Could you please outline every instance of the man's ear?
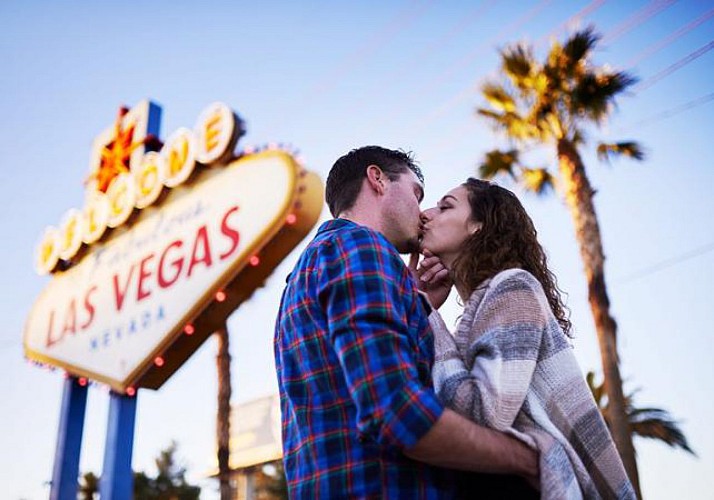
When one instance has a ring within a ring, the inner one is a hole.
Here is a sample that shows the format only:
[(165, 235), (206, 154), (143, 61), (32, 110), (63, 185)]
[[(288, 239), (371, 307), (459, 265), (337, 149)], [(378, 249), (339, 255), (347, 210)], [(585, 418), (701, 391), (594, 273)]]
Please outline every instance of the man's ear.
[(378, 194), (384, 194), (386, 176), (379, 166), (375, 165), (368, 165), (366, 172), (366, 177), (368, 185)]

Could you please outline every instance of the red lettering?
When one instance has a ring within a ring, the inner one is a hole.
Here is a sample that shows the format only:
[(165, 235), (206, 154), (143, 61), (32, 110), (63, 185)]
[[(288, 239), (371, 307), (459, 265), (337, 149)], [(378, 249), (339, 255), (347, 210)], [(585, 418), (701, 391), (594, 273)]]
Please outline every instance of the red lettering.
[(124, 301), (135, 266), (134, 263), (131, 267), (125, 283), (122, 290), (120, 287), (118, 274), (113, 275), (113, 280), (115, 299), (116, 308), (117, 312), (122, 310), (123, 305)]
[(164, 264), (169, 252), (172, 248), (176, 248), (180, 249), (183, 245), (182, 240), (175, 240), (167, 246), (163, 252), (159, 261), (158, 272), (158, 283), (161, 288), (167, 288), (177, 281), (183, 268), (184, 261), (184, 257), (182, 256), (170, 262), (170, 267), (175, 268), (175, 274), (170, 279), (166, 279), (165, 274), (165, 268)]
[(84, 308), (88, 315), (87, 319), (80, 327), (81, 331), (87, 329), (91, 324), (94, 318), (95, 312), (95, 308), (93, 304), (90, 299), (91, 295), (97, 290), (97, 285), (93, 285), (86, 293), (84, 299)]
[(69, 306), (65, 313), (65, 317), (63, 329), (61, 333), (61, 338), (65, 336), (66, 333), (76, 334), (76, 300), (73, 298), (70, 302)]
[(225, 252), (220, 255), (220, 260), (224, 260), (230, 256), (234, 252), (238, 246), (240, 240), (240, 236), (239, 231), (229, 226), (228, 221), (229, 216), (235, 212), (240, 208), (238, 206), (234, 206), (226, 212), (222, 220), (221, 225), (221, 233), (228, 237), (231, 242), (231, 247)]
[(54, 323), (55, 311), (51, 310), (49, 317), (49, 321), (47, 334), (46, 341), (46, 347), (48, 348), (62, 339), (63, 335), (58, 336), (60, 337), (54, 338), (52, 336), (54, 327)]
[[(194, 266), (202, 261), (209, 268), (212, 264), (212, 260), (209, 241), (208, 238), (207, 227), (204, 225), (199, 228), (197, 232), (187, 273), (187, 277), (191, 276)], [(200, 246), (203, 255), (200, 258), (197, 256)]]
[(147, 256), (141, 260), (139, 268), (139, 272), (137, 290), (137, 302), (139, 302), (151, 295), (151, 290), (145, 290), (144, 285), (146, 278), (152, 275), (152, 271), (146, 269), (147, 263), (154, 258), (154, 254), (152, 253)]

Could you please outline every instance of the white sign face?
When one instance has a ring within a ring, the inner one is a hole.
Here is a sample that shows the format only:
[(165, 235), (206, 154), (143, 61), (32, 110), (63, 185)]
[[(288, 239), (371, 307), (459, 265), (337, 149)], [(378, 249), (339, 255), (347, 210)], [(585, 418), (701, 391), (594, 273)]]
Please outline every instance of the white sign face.
[(299, 169), (290, 156), (281, 152), (266, 152), (240, 159), (220, 169), (206, 169), (193, 184), (173, 188), (161, 206), (145, 208), (131, 227), (115, 229), (108, 241), (95, 243), (83, 259), (65, 272), (57, 272), (35, 303), (26, 325), (24, 337), (25, 350), (29, 357), (63, 367), (75, 375), (86, 376), (123, 390), (180, 334), (185, 324), (213, 300), (215, 293), (225, 286), (284, 223), (294, 200)]
[(279, 459), (282, 455), (280, 400), (278, 395), (272, 395), (234, 406), (231, 416), (230, 456), (229, 460), (230, 468), (235, 469), (248, 467)]

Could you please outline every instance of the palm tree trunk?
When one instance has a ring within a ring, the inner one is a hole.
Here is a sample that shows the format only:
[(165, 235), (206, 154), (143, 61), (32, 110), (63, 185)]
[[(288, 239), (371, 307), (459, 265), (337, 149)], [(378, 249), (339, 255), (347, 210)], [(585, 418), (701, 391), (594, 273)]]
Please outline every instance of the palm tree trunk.
[(229, 458), (230, 452), (229, 444), (230, 430), (230, 409), (231, 388), (230, 367), (231, 357), (229, 351), (229, 337), (226, 324), (215, 332), (218, 342), (218, 350), (216, 358), (218, 381), (218, 403), (216, 427), (218, 468), (219, 470), (220, 500), (231, 500), (232, 494), (230, 483)]
[(605, 386), (608, 399), (608, 418), (612, 435), (629, 477), (639, 498), (641, 498), (636, 460), (626, 410), (616, 344), (616, 334), (617, 326), (609, 311), (610, 304), (606, 288), (604, 274), (604, 255), (599, 226), (593, 202), (594, 192), (589, 182), (580, 156), (573, 143), (565, 139), (558, 141), (557, 150), (560, 171), (564, 184), (565, 197), (573, 220), (587, 279), (589, 300), (595, 323), (601, 354)]

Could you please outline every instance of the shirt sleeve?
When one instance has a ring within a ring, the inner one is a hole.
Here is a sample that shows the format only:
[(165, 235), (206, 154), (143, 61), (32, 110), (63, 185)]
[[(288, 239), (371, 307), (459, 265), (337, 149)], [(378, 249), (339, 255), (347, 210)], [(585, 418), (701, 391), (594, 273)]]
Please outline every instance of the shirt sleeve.
[(410, 448), (432, 427), (443, 411), (432, 388), (419, 379), (417, 364), (417, 332), (409, 332), (410, 315), (424, 314), (416, 309), (421, 307), (411, 278), (406, 267), (396, 252), (384, 246), (376, 236), (364, 230), (351, 233), (332, 242), (321, 265), (320, 300), (328, 318), (330, 339), (338, 356), (346, 382), (357, 410), (357, 430), (366, 438), (375, 440), (381, 444), (399, 449)]
[(430, 314), (430, 321), (435, 337), (436, 360), (433, 373), (436, 392), (441, 402), (445, 405), (479, 424), (500, 430), (510, 429), (524, 403), (533, 375), (547, 318), (544, 308), (545, 295), (536, 279), (527, 272), (519, 270), (492, 284), (492, 288), (487, 291), (476, 313), (465, 350), (459, 350), (454, 339), (437, 313)]

